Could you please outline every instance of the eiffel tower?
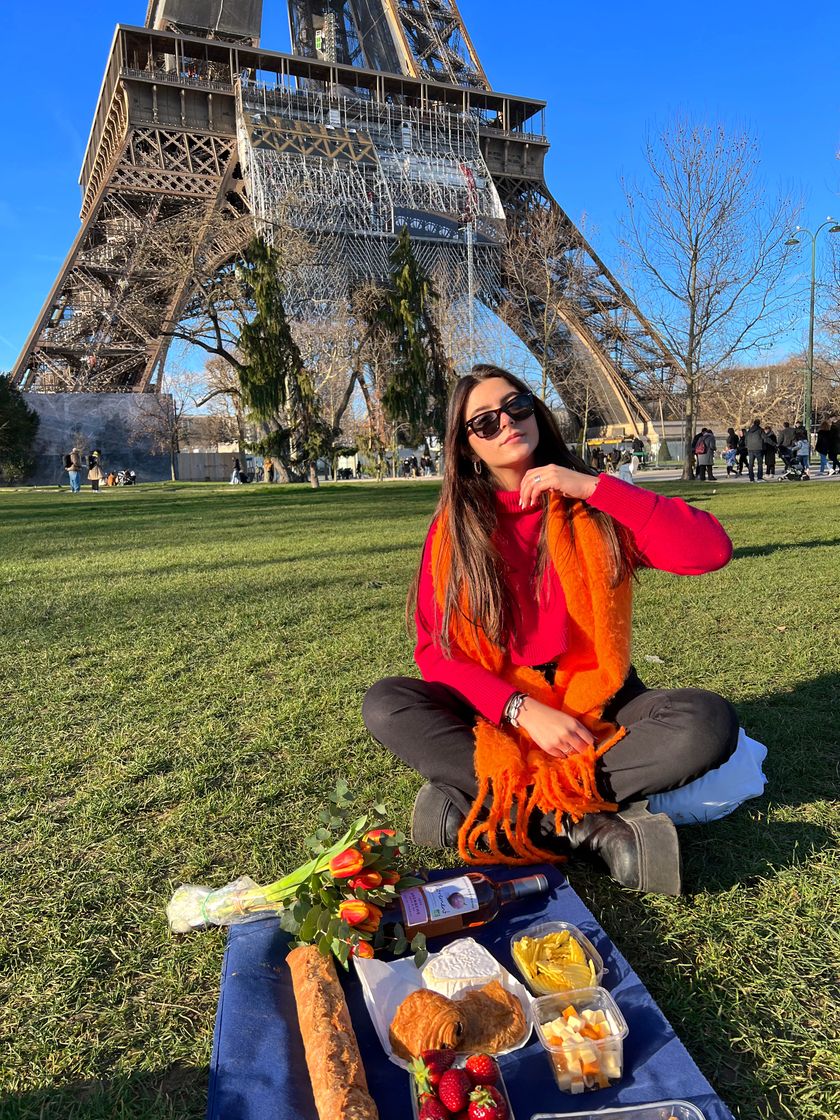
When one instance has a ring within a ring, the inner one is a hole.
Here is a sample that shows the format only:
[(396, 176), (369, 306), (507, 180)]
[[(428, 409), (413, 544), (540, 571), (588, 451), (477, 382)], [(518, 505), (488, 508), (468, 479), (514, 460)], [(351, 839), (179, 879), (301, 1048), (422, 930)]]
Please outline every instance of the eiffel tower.
[[(192, 251), (227, 261), (243, 248), (241, 215), (271, 241), (278, 211), (307, 233), (316, 253), (292, 284), (298, 315), (314, 314), (364, 279), (382, 279), (394, 238), (407, 226), (422, 262), (431, 269), (446, 267), (458, 291), (496, 310), (527, 302), (530, 315), (513, 315), (518, 332), (547, 372), (570, 412), (583, 415), (581, 391), (568, 376), (576, 354), (588, 368), (586, 413), (592, 423), (640, 431), (651, 421), (643, 401), (679, 367), (654, 329), (555, 200), (545, 183), (544, 101), (494, 92), (453, 0), (288, 0), (293, 53), (270, 52), (260, 47), (262, 0), (150, 0), (144, 28), (117, 25), (82, 168), (82, 225), (12, 373), (22, 389), (53, 393), (142, 393), (158, 391), (173, 324), (182, 316), (190, 296), (190, 280), (169, 275), (163, 247), (172, 230), (191, 230)], [(551, 261), (551, 291), (514, 289), (508, 238), (528, 236), (529, 224), (549, 210), (565, 232), (563, 247)], [(549, 301), (556, 326), (548, 339), (521, 326), (543, 312)], [(229, 216), (225, 230), (220, 239), (218, 215)]]

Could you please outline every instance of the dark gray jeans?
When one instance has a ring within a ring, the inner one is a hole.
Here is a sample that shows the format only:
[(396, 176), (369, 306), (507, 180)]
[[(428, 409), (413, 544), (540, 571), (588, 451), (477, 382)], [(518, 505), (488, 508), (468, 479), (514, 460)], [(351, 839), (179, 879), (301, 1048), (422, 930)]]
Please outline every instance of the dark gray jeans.
[[(672, 690), (647, 689), (632, 670), (627, 682), (605, 710), (605, 716), (628, 728), (627, 734), (598, 760), (596, 773), (602, 797), (621, 804), (684, 785), (724, 762), (736, 748), (739, 724), (731, 703), (711, 692), (691, 688)], [(406, 677), (390, 677), (375, 683), (365, 695), (362, 718), (373, 737), (432, 783), (442, 788), (462, 810), (476, 798), (477, 786), (473, 764), (475, 711), (458, 692), (445, 685)]]

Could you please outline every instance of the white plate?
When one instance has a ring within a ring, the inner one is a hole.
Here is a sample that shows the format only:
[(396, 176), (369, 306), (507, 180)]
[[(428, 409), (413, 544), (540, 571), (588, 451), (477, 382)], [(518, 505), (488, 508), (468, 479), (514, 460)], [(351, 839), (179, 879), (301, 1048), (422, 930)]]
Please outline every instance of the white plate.
[[(399, 1006), (412, 991), (425, 987), (422, 971), (417, 969), (412, 958), (405, 958), (389, 963), (379, 960), (353, 957), (354, 965), (362, 985), (365, 1002), (381, 1044), (390, 1061), (404, 1069), (409, 1069), (409, 1063), (393, 1054), (389, 1039), (389, 1028)], [(533, 1000), (526, 988), (498, 963), (498, 976), (482, 978), (481, 985), (497, 978), (504, 988), (516, 996), (522, 1006), (526, 1021), (526, 1031), (521, 1041), (515, 1046), (499, 1052), (496, 1057), (520, 1048), (526, 1044), (532, 1032), (533, 1020), (531, 1005)], [(430, 954), (428, 959), (432, 960), (437, 954)]]

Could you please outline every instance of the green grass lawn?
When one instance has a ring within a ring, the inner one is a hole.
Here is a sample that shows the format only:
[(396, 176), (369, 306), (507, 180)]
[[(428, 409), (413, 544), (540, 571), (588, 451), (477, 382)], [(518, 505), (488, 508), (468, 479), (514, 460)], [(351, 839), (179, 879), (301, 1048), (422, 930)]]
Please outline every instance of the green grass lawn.
[[(224, 937), (221, 930), (175, 939), (167, 931), (163, 907), (179, 882), (223, 883), (243, 873), (268, 881), (299, 863), (312, 814), (343, 774), (363, 800), (383, 799), (404, 827), (420, 779), (370, 740), (359, 717), (363, 691), (380, 676), (412, 671), (411, 643), (402, 624), (405, 594), (436, 498), (436, 485), (421, 482), (322, 487), (151, 486), (103, 493), (0, 492), (0, 749), (2, 753), (0, 908), (0, 1117), (6, 1118), (198, 1118), (202, 1116)], [(769, 745), (768, 794), (717, 825), (683, 830), (688, 894), (678, 900), (634, 895), (587, 868), (572, 865), (571, 880), (649, 987), (704, 1071), (739, 1117), (817, 1120), (840, 1116), (838, 773), (840, 484), (661, 487), (716, 513), (733, 537), (736, 557), (726, 570), (696, 580), (644, 572), (637, 595), (635, 660), (650, 686), (700, 685), (729, 695), (751, 733)], [(441, 865), (448, 857), (416, 852), (416, 860)]]

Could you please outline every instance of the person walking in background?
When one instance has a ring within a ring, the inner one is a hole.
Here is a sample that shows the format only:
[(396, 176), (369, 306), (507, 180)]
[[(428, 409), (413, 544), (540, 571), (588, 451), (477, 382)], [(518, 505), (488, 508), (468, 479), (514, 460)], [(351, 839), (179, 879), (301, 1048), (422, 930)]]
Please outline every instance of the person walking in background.
[(750, 427), (746, 432), (745, 441), (748, 459), (749, 482), (756, 482), (755, 469), (757, 465), (757, 475), (758, 481), (763, 481), (764, 433), (759, 419), (754, 419)]
[(764, 430), (764, 450), (765, 472), (768, 476), (775, 476), (775, 471), (777, 444), (777, 437), (771, 426), (767, 425)]
[(737, 446), (737, 475), (741, 476), (744, 469), (748, 467), (748, 457), (746, 439), (746, 428), (740, 428)]
[(831, 461), (834, 474), (840, 474), (840, 461), (838, 458), (840, 455), (840, 421), (837, 416), (830, 416), (829, 421), (830, 431), (829, 450), (828, 454)]
[(88, 459), (88, 480), (91, 484), (92, 492), (99, 492), (99, 485), (100, 481), (103, 477), (103, 473), (101, 465), (101, 452), (94, 449)]
[(80, 470), (81, 472), (81, 461), (78, 448), (74, 447), (65, 457), (65, 464), (64, 469), (67, 470), (71, 493), (78, 493), (81, 489)]
[(623, 481), (634, 485), (634, 466), (633, 455), (631, 451), (623, 451), (619, 464), (618, 477)]
[(723, 453), (723, 457), (726, 467), (727, 477), (734, 473), (737, 456), (738, 442), (738, 436), (733, 427), (727, 428), (726, 447)]
[(238, 456), (234, 461), (232, 473), (230, 480), (230, 484), (241, 484), (241, 465)]
[(716, 438), (711, 428), (705, 428), (707, 448), (711, 448), (711, 459), (708, 465), (707, 472), (707, 479), (710, 481), (716, 481), (713, 471), (714, 465), (714, 460), (717, 444)]
[(784, 461), (786, 457), (781, 451), (790, 451), (796, 439), (795, 430), (790, 421), (786, 420), (781, 430), (778, 434), (778, 444), (779, 452)]
[(703, 427), (695, 438), (693, 445), (693, 449), (696, 459), (696, 479), (703, 481), (708, 480), (713, 481), (713, 460), (716, 443), (714, 436), (710, 429)]
[(833, 469), (828, 473), (828, 465), (831, 449), (831, 425), (827, 420), (821, 423), (816, 435), (815, 449), (820, 459), (820, 463), (819, 474), (833, 473)]
[(810, 445), (807, 436), (806, 430), (802, 427), (801, 435), (793, 445), (792, 450), (805, 472), (809, 472), (810, 460)]

